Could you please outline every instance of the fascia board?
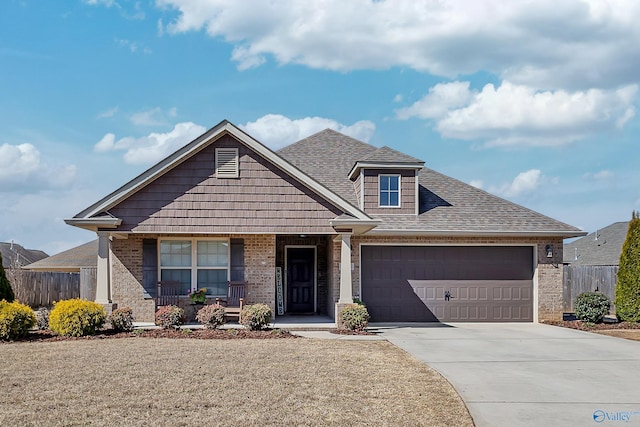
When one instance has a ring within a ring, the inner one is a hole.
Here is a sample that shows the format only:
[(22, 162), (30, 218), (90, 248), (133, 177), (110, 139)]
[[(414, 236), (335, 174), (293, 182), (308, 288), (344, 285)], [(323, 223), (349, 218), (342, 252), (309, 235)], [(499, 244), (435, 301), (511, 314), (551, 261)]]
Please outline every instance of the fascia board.
[(457, 237), (557, 237), (570, 238), (583, 236), (587, 235), (587, 232), (570, 230), (562, 231), (555, 230), (547, 231), (508, 231), (498, 230), (476, 231), (454, 230), (431, 230), (409, 229), (384, 229), (376, 228), (366, 234), (372, 235), (407, 236), (429, 236), (448, 237), (452, 236)]
[(366, 162), (357, 162), (353, 167), (349, 173), (348, 176), (349, 179), (355, 179), (357, 172), (361, 169), (421, 169), (424, 167), (424, 163), (388, 163)]

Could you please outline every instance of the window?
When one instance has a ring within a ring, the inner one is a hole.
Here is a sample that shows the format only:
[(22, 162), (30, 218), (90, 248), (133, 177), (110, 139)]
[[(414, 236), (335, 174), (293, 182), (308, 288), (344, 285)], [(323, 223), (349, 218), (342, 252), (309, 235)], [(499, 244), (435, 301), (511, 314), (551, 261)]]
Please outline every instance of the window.
[(219, 148), (215, 150), (216, 174), (216, 178), (237, 178), (239, 175), (238, 148)]
[(400, 207), (400, 175), (379, 175), (379, 207)]
[(229, 278), (229, 242), (225, 240), (160, 240), (160, 281), (174, 280), (181, 283), (181, 292), (185, 295), (190, 291), (200, 288), (207, 288), (207, 296), (227, 296), (227, 282)]

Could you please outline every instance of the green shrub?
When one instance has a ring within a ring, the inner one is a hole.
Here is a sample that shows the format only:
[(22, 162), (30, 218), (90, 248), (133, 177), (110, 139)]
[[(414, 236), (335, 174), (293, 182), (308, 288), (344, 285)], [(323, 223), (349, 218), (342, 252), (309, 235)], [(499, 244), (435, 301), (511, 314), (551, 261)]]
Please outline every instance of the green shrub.
[(264, 304), (254, 304), (245, 306), (242, 311), (240, 317), (240, 323), (250, 330), (259, 330), (270, 324), (272, 317), (272, 312), (268, 305)]
[(350, 304), (342, 309), (339, 314), (339, 322), (343, 328), (354, 331), (362, 331), (367, 327), (370, 316), (365, 306), (360, 304)]
[(133, 323), (134, 319), (132, 310), (129, 306), (124, 308), (114, 310), (109, 317), (110, 322), (112, 327), (114, 331), (121, 332), (131, 332), (134, 328)]
[(104, 324), (106, 320), (106, 313), (104, 309), (100, 304), (93, 302), (77, 298), (56, 302), (50, 313), (49, 320), (49, 327), (51, 331), (63, 336), (72, 336), (76, 337), (95, 334)]
[(15, 298), (11, 285), (7, 277), (4, 269), (2, 263), (2, 256), (0, 253), (0, 300), (4, 300), (8, 302), (13, 302)]
[(0, 300), (0, 340), (14, 340), (26, 336), (30, 328), (34, 326), (36, 321), (35, 314), (31, 308), (16, 301), (14, 302), (8, 302), (5, 300)]
[(173, 305), (160, 307), (155, 314), (155, 324), (163, 328), (164, 329), (168, 329), (172, 328), (177, 329), (186, 322), (186, 317), (184, 309)]
[(48, 308), (46, 307), (41, 307), (35, 312), (36, 318), (36, 327), (40, 330), (48, 330), (49, 328), (49, 322), (50, 312)]
[(627, 235), (623, 245), (619, 263), (619, 268), (617, 276), (615, 303), (616, 314), (621, 320), (631, 322), (640, 322), (640, 213), (634, 211), (628, 227)]
[(196, 320), (202, 324), (208, 329), (215, 329), (220, 326), (224, 324), (224, 319), (225, 311), (224, 307), (219, 304), (212, 304), (205, 306), (198, 311), (196, 315)]
[(605, 315), (609, 313), (610, 305), (610, 301), (607, 296), (599, 292), (584, 292), (576, 297), (575, 308), (575, 313), (577, 318), (584, 321), (592, 323), (601, 323)]

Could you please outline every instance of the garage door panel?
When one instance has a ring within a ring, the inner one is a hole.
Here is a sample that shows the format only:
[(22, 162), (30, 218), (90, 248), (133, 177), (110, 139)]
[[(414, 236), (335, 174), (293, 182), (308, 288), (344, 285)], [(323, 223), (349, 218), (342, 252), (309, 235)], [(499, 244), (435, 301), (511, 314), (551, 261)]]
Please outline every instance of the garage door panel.
[[(362, 298), (367, 305), (374, 321), (532, 321), (533, 247), (480, 247), (362, 246)], [(446, 291), (450, 297), (445, 299)]]

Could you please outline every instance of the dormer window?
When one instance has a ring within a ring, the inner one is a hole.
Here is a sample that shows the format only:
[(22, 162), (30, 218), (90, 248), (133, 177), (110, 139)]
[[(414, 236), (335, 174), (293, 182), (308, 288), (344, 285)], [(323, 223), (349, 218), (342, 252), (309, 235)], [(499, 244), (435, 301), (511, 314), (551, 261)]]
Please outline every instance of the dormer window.
[(400, 207), (400, 175), (379, 175), (379, 207)]

